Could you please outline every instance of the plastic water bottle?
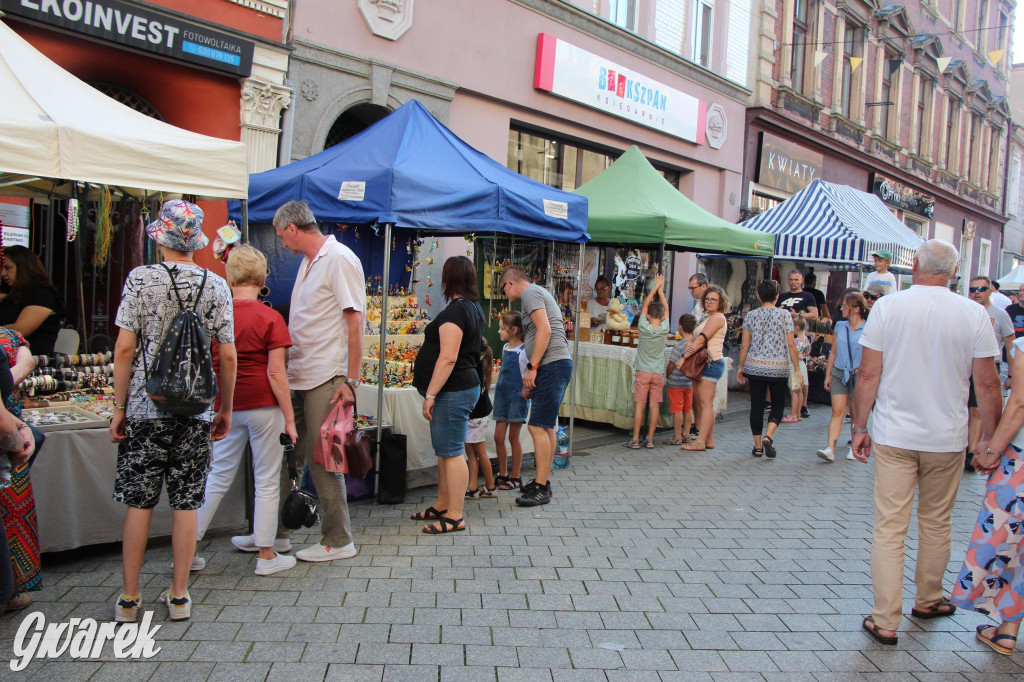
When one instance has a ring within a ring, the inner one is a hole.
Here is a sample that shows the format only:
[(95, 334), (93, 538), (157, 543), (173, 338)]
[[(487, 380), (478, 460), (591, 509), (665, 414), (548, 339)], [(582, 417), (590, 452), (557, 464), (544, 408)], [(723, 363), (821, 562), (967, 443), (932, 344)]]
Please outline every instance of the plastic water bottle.
[(560, 469), (568, 468), (570, 455), (569, 450), (569, 438), (564, 427), (559, 427), (557, 433), (557, 441), (556, 448), (553, 460), (553, 468)]

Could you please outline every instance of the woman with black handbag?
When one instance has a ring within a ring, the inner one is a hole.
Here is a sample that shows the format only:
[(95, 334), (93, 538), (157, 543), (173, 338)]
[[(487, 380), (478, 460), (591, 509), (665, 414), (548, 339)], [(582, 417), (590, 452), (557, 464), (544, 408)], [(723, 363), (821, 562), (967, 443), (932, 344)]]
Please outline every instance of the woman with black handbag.
[(476, 267), (465, 255), (448, 258), (443, 267), (441, 280), (442, 292), (448, 304), (424, 330), (424, 340), (414, 364), (413, 385), (424, 398), (422, 414), (430, 423), (431, 442), (438, 460), (438, 489), (434, 504), (410, 517), (415, 520), (437, 521), (422, 527), (425, 533), (438, 534), (465, 530), (463, 504), (469, 478), (465, 446), (470, 416), (481, 399), (481, 378), (478, 367), (482, 346), (481, 342), (485, 319), (478, 302)]
[[(867, 302), (861, 294), (854, 292), (843, 296), (840, 307), (844, 320), (836, 323), (834, 330), (834, 339), (828, 359), (824, 387), (830, 393), (832, 410), (828, 430), (828, 442), (825, 448), (817, 450), (817, 457), (829, 462), (834, 461), (837, 444), (850, 397), (853, 395), (857, 372), (861, 359), (861, 347), (859, 341), (863, 331), (868, 309)], [(852, 452), (848, 454), (847, 459), (854, 459)]]

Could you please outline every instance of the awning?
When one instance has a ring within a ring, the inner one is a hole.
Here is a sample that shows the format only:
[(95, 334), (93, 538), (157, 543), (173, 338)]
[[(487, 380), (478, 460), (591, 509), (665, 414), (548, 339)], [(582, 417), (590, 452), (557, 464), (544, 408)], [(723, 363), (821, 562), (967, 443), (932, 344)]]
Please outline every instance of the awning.
[(889, 250), (893, 255), (892, 266), (907, 269), (912, 267), (915, 252), (923, 241), (918, 235), (899, 221), (876, 196), (844, 185), (815, 180), (800, 192), (766, 212), (741, 223), (745, 227), (776, 235), (775, 258), (783, 260), (796, 260), (848, 265), (871, 264), (871, 253), (879, 249)]

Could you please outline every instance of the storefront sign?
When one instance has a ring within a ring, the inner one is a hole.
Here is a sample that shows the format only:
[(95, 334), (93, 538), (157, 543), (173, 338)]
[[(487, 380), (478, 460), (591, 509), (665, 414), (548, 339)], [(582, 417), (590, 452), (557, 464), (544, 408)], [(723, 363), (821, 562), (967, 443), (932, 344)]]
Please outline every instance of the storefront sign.
[(705, 144), (705, 126), (706, 104), (691, 96), (547, 34), (539, 34), (534, 87), (687, 141), (701, 145)]
[(871, 183), (871, 192), (877, 196), (885, 203), (898, 209), (922, 216), (930, 220), (934, 214), (934, 198), (926, 195), (905, 184), (873, 172)]
[(0, 0), (0, 7), (4, 12), (122, 45), (242, 76), (250, 76), (255, 43), (186, 20), (158, 13), (149, 9), (118, 0)]
[(794, 193), (802, 189), (821, 176), (823, 161), (823, 155), (806, 149), (798, 145), (777, 137), (768, 133), (761, 133), (761, 141), (758, 179), (758, 183), (790, 193)]

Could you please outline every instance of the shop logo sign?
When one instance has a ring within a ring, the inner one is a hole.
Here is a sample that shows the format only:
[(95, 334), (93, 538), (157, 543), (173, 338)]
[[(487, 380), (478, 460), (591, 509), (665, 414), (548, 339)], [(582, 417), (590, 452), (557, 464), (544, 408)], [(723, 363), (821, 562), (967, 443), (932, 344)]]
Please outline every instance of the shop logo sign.
[(787, 192), (794, 193), (802, 189), (821, 176), (823, 156), (793, 143), (766, 133), (762, 133), (757, 182)]
[(119, 623), (107, 622), (100, 624), (94, 619), (71, 618), (68, 622), (47, 624), (43, 613), (37, 611), (26, 617), (17, 631), (13, 647), (14, 658), (10, 659), (10, 669), (14, 672), (24, 671), (33, 659), (55, 659), (67, 653), (73, 660), (99, 659), (108, 640), (112, 643), (114, 656), (118, 659), (150, 659), (162, 649), (156, 646), (155, 637), (162, 625), (151, 626), (153, 611), (146, 611), (140, 623)]
[(716, 150), (722, 148), (727, 136), (727, 120), (725, 112), (722, 106), (716, 103), (711, 105), (707, 110), (707, 114), (705, 130), (708, 146)]
[(934, 198), (923, 193), (905, 184), (878, 174), (873, 174), (871, 181), (871, 191), (885, 203), (898, 209), (922, 216), (930, 220), (934, 214)]
[(690, 95), (542, 32), (538, 38), (537, 59), (535, 73), (535, 88), (699, 145), (705, 144), (705, 127), (706, 103)]

